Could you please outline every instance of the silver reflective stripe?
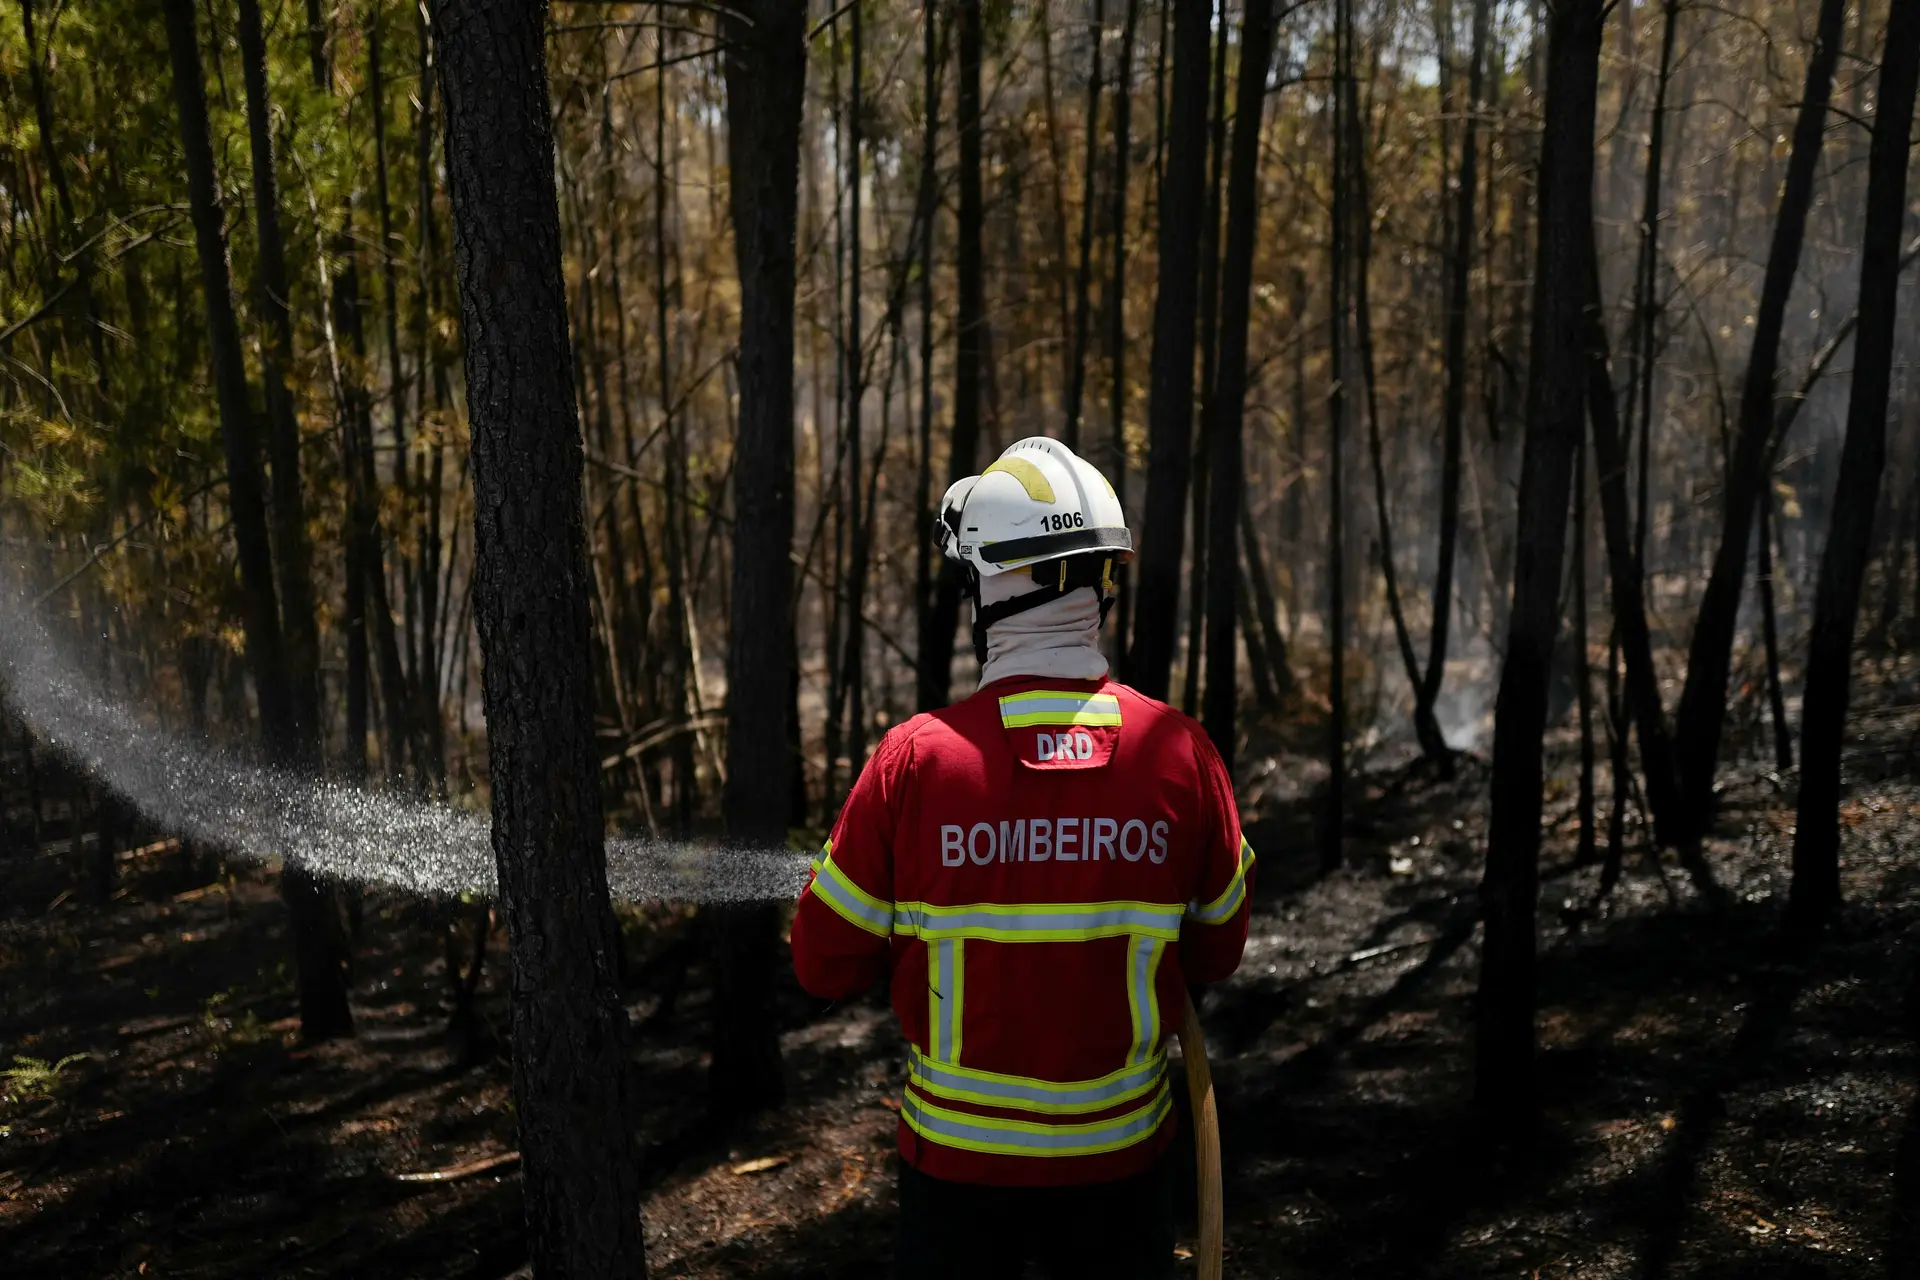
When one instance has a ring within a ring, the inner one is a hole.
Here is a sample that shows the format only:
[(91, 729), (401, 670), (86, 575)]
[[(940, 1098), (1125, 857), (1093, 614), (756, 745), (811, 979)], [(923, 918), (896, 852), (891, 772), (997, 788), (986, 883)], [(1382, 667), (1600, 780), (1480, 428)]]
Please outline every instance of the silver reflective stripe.
[(1245, 878), (1255, 859), (1252, 848), (1243, 836), (1240, 844), (1238, 865), (1233, 876), (1219, 897), (1206, 904), (1190, 903), (1186, 913), (1188, 917), (1204, 924), (1221, 924), (1232, 918), (1244, 901), (1246, 889)]
[(1128, 1062), (1141, 1062), (1158, 1059), (1161, 1036), (1161, 1021), (1155, 984), (1164, 945), (1159, 939), (1136, 936), (1129, 940), (1127, 955), (1129, 1010), (1134, 1036)]
[(931, 1054), (937, 1061), (957, 1062), (961, 1046), (964, 971), (961, 939), (944, 939), (928, 947)]
[(910, 1073), (914, 1084), (933, 1097), (978, 1104), (1053, 1113), (1072, 1113), (1098, 1110), (1115, 1105), (1149, 1089), (1159, 1081), (1165, 1064), (1160, 1055), (1095, 1080), (1059, 1083), (1033, 1078), (988, 1073), (936, 1062), (915, 1051), (910, 1051)]
[(814, 865), (815, 875), (813, 886), (815, 894), (836, 912), (856, 926), (885, 937), (894, 929), (894, 914), (889, 908), (860, 889), (832, 860), (830, 843), (825, 856)]
[(904, 1094), (902, 1114), (913, 1131), (942, 1144), (981, 1152), (1035, 1156), (1063, 1156), (1092, 1154), (1124, 1148), (1153, 1135), (1168, 1113), (1172, 1102), (1164, 1082), (1151, 1100), (1140, 1108), (1112, 1119), (1087, 1123), (1054, 1125), (954, 1112), (923, 1101), (910, 1086)]
[(983, 904), (940, 908), (923, 903), (895, 903), (893, 925), (895, 931), (927, 938), (972, 937), (998, 941), (1075, 941), (1100, 937), (1142, 934), (1173, 942), (1178, 936), (1182, 909), (1176, 906), (1133, 902), (1108, 902), (1080, 904), (1037, 904), (1017, 907)]

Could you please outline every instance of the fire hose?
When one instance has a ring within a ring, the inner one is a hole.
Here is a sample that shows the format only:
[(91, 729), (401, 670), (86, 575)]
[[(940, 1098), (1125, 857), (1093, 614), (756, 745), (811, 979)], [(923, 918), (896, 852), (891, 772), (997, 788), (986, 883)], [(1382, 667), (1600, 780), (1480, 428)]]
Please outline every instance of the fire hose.
[(1185, 1000), (1184, 1016), (1178, 1033), (1192, 1105), (1198, 1189), (1198, 1275), (1201, 1280), (1221, 1280), (1223, 1263), (1223, 1222), (1222, 1181), (1218, 1114), (1202, 1028), (1190, 994)]

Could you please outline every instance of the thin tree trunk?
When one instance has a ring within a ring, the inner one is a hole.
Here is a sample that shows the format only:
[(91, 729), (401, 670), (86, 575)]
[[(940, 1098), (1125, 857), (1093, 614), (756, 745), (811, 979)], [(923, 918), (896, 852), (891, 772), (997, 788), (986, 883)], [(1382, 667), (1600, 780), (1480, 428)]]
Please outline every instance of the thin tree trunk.
[(1595, 247), (1590, 244), (1581, 268), (1586, 272), (1586, 382), (1611, 590), (1614, 626), (1626, 670), (1626, 705), (1631, 710), (1639, 744), (1646, 799), (1658, 844), (1678, 843), (1678, 775), (1656, 672), (1644, 599), (1644, 567), (1632, 544), (1626, 485), (1627, 465), (1612, 382)]
[(1347, 151), (1351, 135), (1344, 125), (1347, 99), (1343, 82), (1351, 73), (1352, 18), (1349, 0), (1336, 0), (1334, 83), (1328, 106), (1332, 152), (1329, 257), (1329, 378), (1327, 628), (1329, 663), (1328, 782), (1318, 833), (1321, 871), (1330, 873), (1342, 866), (1346, 772), (1344, 482), (1342, 453), (1346, 428), (1346, 339), (1349, 320), (1347, 238), (1350, 218)]
[(494, 847), (510, 945), (514, 1097), (523, 1156), (523, 1197), (534, 1273), (575, 1277), (629, 1277), (645, 1273), (636, 1161), (625, 1080), (626, 1019), (618, 988), (618, 938), (607, 887), (597, 753), (592, 738), (592, 663), (578, 417), (573, 394), (545, 58), (546, 5), (482, 3), (437, 5), (433, 13), (447, 123), (447, 164), (466, 351), (477, 562), (475, 604), (484, 660)]
[(1491, 0), (1475, 0), (1465, 121), (1463, 125), (1449, 274), (1444, 360), (1447, 378), (1443, 395), (1443, 444), (1438, 541), (1426, 668), (1416, 691), (1415, 732), (1430, 760), (1446, 761), (1452, 757), (1434, 711), (1444, 682), (1454, 602), (1454, 569), (1458, 543), (1464, 407), (1468, 376), (1466, 349), (1473, 247), (1477, 230), (1475, 213), (1478, 157), (1476, 138), (1484, 78)]
[[(920, 319), (919, 348), (920, 394), (915, 503), (920, 535), (915, 538), (915, 615), (917, 643), (924, 653), (936, 610), (932, 537), (929, 532), (937, 515), (931, 494), (933, 414), (933, 292), (935, 227), (937, 211), (936, 160), (940, 102), (939, 78), (942, 62), (936, 27), (941, 6), (930, 2), (925, 6), (923, 38), (923, 107), (925, 115), (918, 197), (921, 227), (919, 298)], [(917, 703), (923, 706), (928, 683), (923, 661), (917, 674)]]
[[(654, 247), (657, 358), (665, 456), (664, 549), (668, 579), (667, 716), (673, 724), (687, 721), (691, 654), (687, 623), (689, 614), (685, 578), (688, 555), (684, 507), (686, 495), (684, 436), (684, 412), (676, 408), (673, 380), (668, 237), (669, 148), (667, 71), (669, 34), (664, 4), (656, 6), (658, 69), (654, 147), (655, 172)], [(694, 740), (689, 733), (676, 734), (669, 749), (673, 775), (673, 832), (683, 838), (691, 828), (695, 798)]]
[(1531, 1129), (1536, 1110), (1535, 1055), (1536, 909), (1543, 778), (1542, 749), (1551, 661), (1558, 621), (1572, 463), (1581, 441), (1584, 401), (1582, 334), (1591, 239), (1595, 117), (1604, 10), (1602, 0), (1562, 0), (1549, 15), (1549, 66), (1540, 172), (1540, 205), (1525, 443), (1520, 479), (1513, 594), (1496, 714), (1492, 791), (1486, 866), (1481, 887), (1484, 935), (1477, 1010), (1475, 1097), (1485, 1125), (1498, 1137), (1524, 1137)]
[[(865, 345), (861, 308), (862, 260), (861, 192), (861, 114), (863, 107), (863, 32), (861, 7), (857, 4), (849, 11), (851, 76), (846, 129), (849, 201), (849, 273), (847, 281), (846, 418), (847, 489), (842, 503), (849, 520), (851, 562), (847, 583), (846, 628), (839, 695), (851, 703), (851, 739), (845, 739), (850, 762), (849, 777), (856, 776), (864, 759), (864, 703), (862, 685), (865, 636), (864, 599), (868, 570), (870, 536), (861, 502), (863, 450), (862, 404), (866, 378), (863, 358)], [(831, 712), (837, 722), (842, 708), (836, 704)]]
[[(1109, 471), (1121, 510), (1126, 511), (1129, 491), (1128, 462), (1125, 427), (1128, 395), (1125, 368), (1126, 340), (1125, 287), (1127, 259), (1125, 230), (1131, 154), (1132, 64), (1140, 0), (1127, 0), (1120, 59), (1115, 85), (1115, 167), (1111, 208), (1112, 276), (1106, 304), (1110, 327), (1109, 340), (1112, 379)], [(1118, 677), (1129, 678), (1127, 642), (1132, 606), (1131, 566), (1123, 564), (1115, 580), (1118, 618), (1111, 640)]]
[(1653, 446), (1652, 400), (1656, 359), (1655, 332), (1664, 308), (1657, 291), (1660, 233), (1660, 214), (1666, 127), (1666, 106), (1676, 45), (1679, 0), (1663, 0), (1663, 29), (1660, 67), (1652, 109), (1640, 227), (1640, 250), (1635, 282), (1634, 323), (1629, 383), (1633, 396), (1625, 433), (1627, 449), (1634, 447), (1636, 422), (1638, 427), (1639, 465), (1634, 556), (1644, 562), (1646, 531), (1649, 519), (1651, 457)]
[[(279, 617), (259, 450), (232, 291), (225, 223), (214, 163), (192, 0), (166, 0), (165, 13), (175, 100), (186, 163), (192, 217), (202, 277), (207, 332), (226, 459), (229, 508), (244, 597), (242, 619), (248, 664), (253, 674), (263, 737), (269, 758), (283, 768), (309, 773), (318, 761), (313, 738), (303, 738)], [(303, 1038), (318, 1040), (351, 1034), (353, 1024), (347, 997), (344, 950), (330, 920), (330, 904), (313, 879), (291, 866), (282, 875), (282, 893), (288, 904), (294, 934)]]
[(1249, 504), (1243, 500), (1239, 516), (1241, 540), (1249, 573), (1257, 614), (1256, 620), (1278, 697), (1283, 697), (1293, 689), (1293, 678), (1288, 657), (1286, 640), (1278, 625), (1276, 603), (1267, 566)]
[(1206, 218), (1201, 240), (1199, 313), (1200, 341), (1199, 431), (1195, 449), (1190, 509), (1192, 553), (1189, 573), (1186, 658), (1181, 705), (1187, 715), (1198, 715), (1204, 647), (1206, 606), (1208, 597), (1209, 539), (1207, 530), (1212, 432), (1217, 415), (1220, 244), (1227, 151), (1226, 52), (1231, 33), (1224, 0), (1217, 6), (1218, 30), (1214, 47), (1211, 118), (1209, 144), (1210, 172)]
[(1829, 917), (1840, 901), (1838, 808), (1841, 794), (1841, 747), (1844, 736), (1854, 628), (1885, 458), (1885, 431), (1898, 315), (1898, 255), (1906, 204), (1910, 133), (1920, 69), (1920, 10), (1910, 4), (1894, 4), (1888, 22), (1870, 150), (1866, 221), (1861, 258), (1860, 321), (1847, 429), (1829, 532), (1824, 550), (1810, 638), (1802, 716), (1802, 768), (1789, 916), (1796, 925), (1809, 926)]
[[(1230, 773), (1234, 762), (1237, 697), (1238, 545), (1242, 496), (1244, 402), (1247, 386), (1247, 353), (1258, 198), (1258, 159), (1267, 81), (1274, 43), (1274, 0), (1249, 0), (1242, 19), (1240, 67), (1230, 165), (1223, 273), (1226, 286), (1221, 300), (1220, 355), (1210, 461), (1212, 491), (1208, 508), (1208, 557), (1215, 570), (1208, 585), (1205, 726)], [(1257, 645), (1257, 631), (1248, 636)]]
[[(806, 8), (779, 0), (760, 0), (751, 11), (727, 18), (726, 78), (729, 164), (736, 175), (751, 175), (730, 190), (738, 272), (742, 285), (738, 432), (734, 470), (735, 525), (728, 655), (728, 756), (723, 805), (729, 841), (762, 849), (784, 847), (788, 825), (795, 817), (790, 753), (791, 679), (795, 639), (791, 556), (794, 527), (793, 376), (798, 169), (805, 60)], [(709, 1098), (722, 1115), (778, 1103), (784, 1095), (774, 992), (777, 908), (766, 904), (722, 910), (716, 923), (717, 1009)]]
[(1577, 799), (1578, 840), (1575, 864), (1585, 866), (1595, 861), (1597, 848), (1595, 825), (1595, 757), (1591, 676), (1589, 668), (1587, 446), (1583, 437), (1576, 451), (1574, 475), (1573, 539), (1572, 562), (1574, 665), (1580, 741), (1580, 766)]
[(1775, 595), (1773, 542), (1774, 532), (1772, 484), (1770, 476), (1760, 493), (1758, 513), (1759, 524), (1757, 577), (1760, 594), (1768, 696), (1777, 769), (1784, 774), (1793, 768), (1792, 738), (1787, 721), (1781, 677)]
[[(982, 56), (981, 0), (957, 0), (959, 73), (956, 98), (959, 159), (957, 237), (957, 331), (953, 425), (949, 455), (949, 484), (972, 474), (979, 437), (982, 360), (985, 332), (982, 248), (983, 210), (981, 171), (982, 146), (980, 65)], [(962, 580), (953, 562), (943, 560), (935, 603), (919, 649), (917, 702), (922, 711), (946, 705), (950, 688), (953, 636), (958, 619)]]
[(1158, 197), (1158, 286), (1154, 316), (1154, 343), (1150, 359), (1149, 466), (1138, 575), (1138, 600), (1130, 658), (1130, 676), (1140, 692), (1163, 700), (1168, 692), (1181, 581), (1183, 530), (1191, 468), (1191, 430), (1199, 246), (1205, 187), (1208, 73), (1208, 14), (1203, 4), (1173, 5), (1174, 53), (1165, 164)]
[(299, 429), (286, 379), (293, 362), (293, 336), (267, 83), (267, 54), (258, 0), (239, 0), (238, 30), (247, 100), (257, 238), (258, 299), (265, 330), (262, 354), (272, 486), (272, 540), (280, 590), (280, 612), (298, 747), (317, 765), (319, 732), (318, 637), (301, 477)]
[(1086, 377), (1086, 358), (1090, 326), (1090, 291), (1094, 245), (1099, 107), (1102, 88), (1102, 49), (1105, 26), (1105, 0), (1094, 0), (1091, 67), (1084, 121), (1085, 153), (1078, 265), (1076, 270), (1072, 343), (1069, 364), (1064, 436), (1066, 445), (1077, 452), (1080, 448), (1080, 426)]
[(1779, 345), (1787, 305), (1801, 256), (1835, 68), (1840, 51), (1845, 0), (1822, 0), (1817, 35), (1808, 59), (1806, 80), (1755, 323), (1753, 344), (1744, 382), (1735, 437), (1726, 471), (1721, 539), (1696, 621), (1676, 724), (1676, 742), (1687, 834), (1704, 834), (1714, 809), (1713, 783), (1718, 759), (1733, 644), (1757, 501), (1774, 424)]

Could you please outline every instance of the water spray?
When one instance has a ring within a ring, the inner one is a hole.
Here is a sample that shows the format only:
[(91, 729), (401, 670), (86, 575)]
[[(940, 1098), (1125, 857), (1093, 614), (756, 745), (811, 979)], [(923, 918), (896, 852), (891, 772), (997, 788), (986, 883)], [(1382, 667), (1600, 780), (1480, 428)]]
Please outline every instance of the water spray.
[[(489, 821), (470, 811), (259, 767), (228, 750), (156, 729), (111, 697), (62, 653), (23, 595), (0, 591), (0, 701), (11, 705), (37, 736), (61, 752), (162, 830), (211, 846), (232, 859), (264, 864), (274, 857), (336, 879), (432, 897), (495, 893), (496, 876)], [(714, 903), (793, 899), (806, 881), (807, 857), (789, 850), (759, 850), (617, 835), (606, 840), (607, 874), (612, 896), (627, 903), (657, 900)]]

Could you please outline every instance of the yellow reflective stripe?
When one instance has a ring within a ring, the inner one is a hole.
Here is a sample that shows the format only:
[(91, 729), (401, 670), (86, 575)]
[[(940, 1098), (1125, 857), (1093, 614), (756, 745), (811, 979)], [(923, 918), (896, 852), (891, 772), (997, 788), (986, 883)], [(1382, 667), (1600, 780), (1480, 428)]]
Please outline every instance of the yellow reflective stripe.
[(1105, 1109), (1132, 1100), (1156, 1088), (1162, 1076), (1165, 1057), (1158, 1055), (1092, 1080), (1057, 1082), (1038, 1078), (988, 1072), (950, 1062), (938, 1062), (910, 1047), (909, 1069), (911, 1082), (922, 1094), (932, 1098), (1050, 1114), (1078, 1114)]
[(823, 850), (823, 857), (812, 864), (815, 875), (812, 887), (816, 896), (851, 924), (882, 937), (887, 937), (894, 931), (894, 908), (865, 892), (831, 860), (832, 843), (830, 839)]
[(1003, 726), (1010, 728), (1044, 725), (1118, 726), (1123, 722), (1118, 699), (1112, 694), (1059, 690), (1036, 690), (1000, 697), (999, 702)]
[(1097, 938), (1140, 935), (1177, 941), (1182, 910), (1179, 906), (1131, 901), (1104, 902), (1053, 904), (974, 904), (939, 906), (918, 902), (895, 903), (892, 910), (892, 929), (897, 933), (929, 940), (944, 938), (974, 938), (999, 942), (1085, 941)]
[(1187, 916), (1203, 924), (1221, 924), (1232, 918), (1244, 901), (1246, 889), (1246, 876), (1255, 861), (1255, 854), (1243, 835), (1240, 845), (1238, 865), (1233, 876), (1219, 897), (1203, 905), (1196, 902), (1188, 905)]
[(1137, 1063), (1158, 1058), (1162, 1036), (1162, 1026), (1156, 991), (1157, 970), (1164, 951), (1164, 943), (1158, 939), (1138, 936), (1130, 938), (1126, 956), (1128, 1005), (1133, 1037), (1128, 1062)]
[(982, 1153), (1045, 1157), (1089, 1155), (1122, 1149), (1152, 1137), (1171, 1109), (1171, 1096), (1164, 1079), (1145, 1105), (1122, 1115), (1097, 1121), (1065, 1124), (1032, 1122), (953, 1111), (926, 1101), (910, 1083), (903, 1096), (902, 1117), (917, 1134), (939, 1144)]
[(928, 945), (929, 1027), (930, 1052), (935, 1060), (948, 1063), (957, 1062), (960, 1055), (964, 990), (964, 973), (963, 940), (947, 939)]

